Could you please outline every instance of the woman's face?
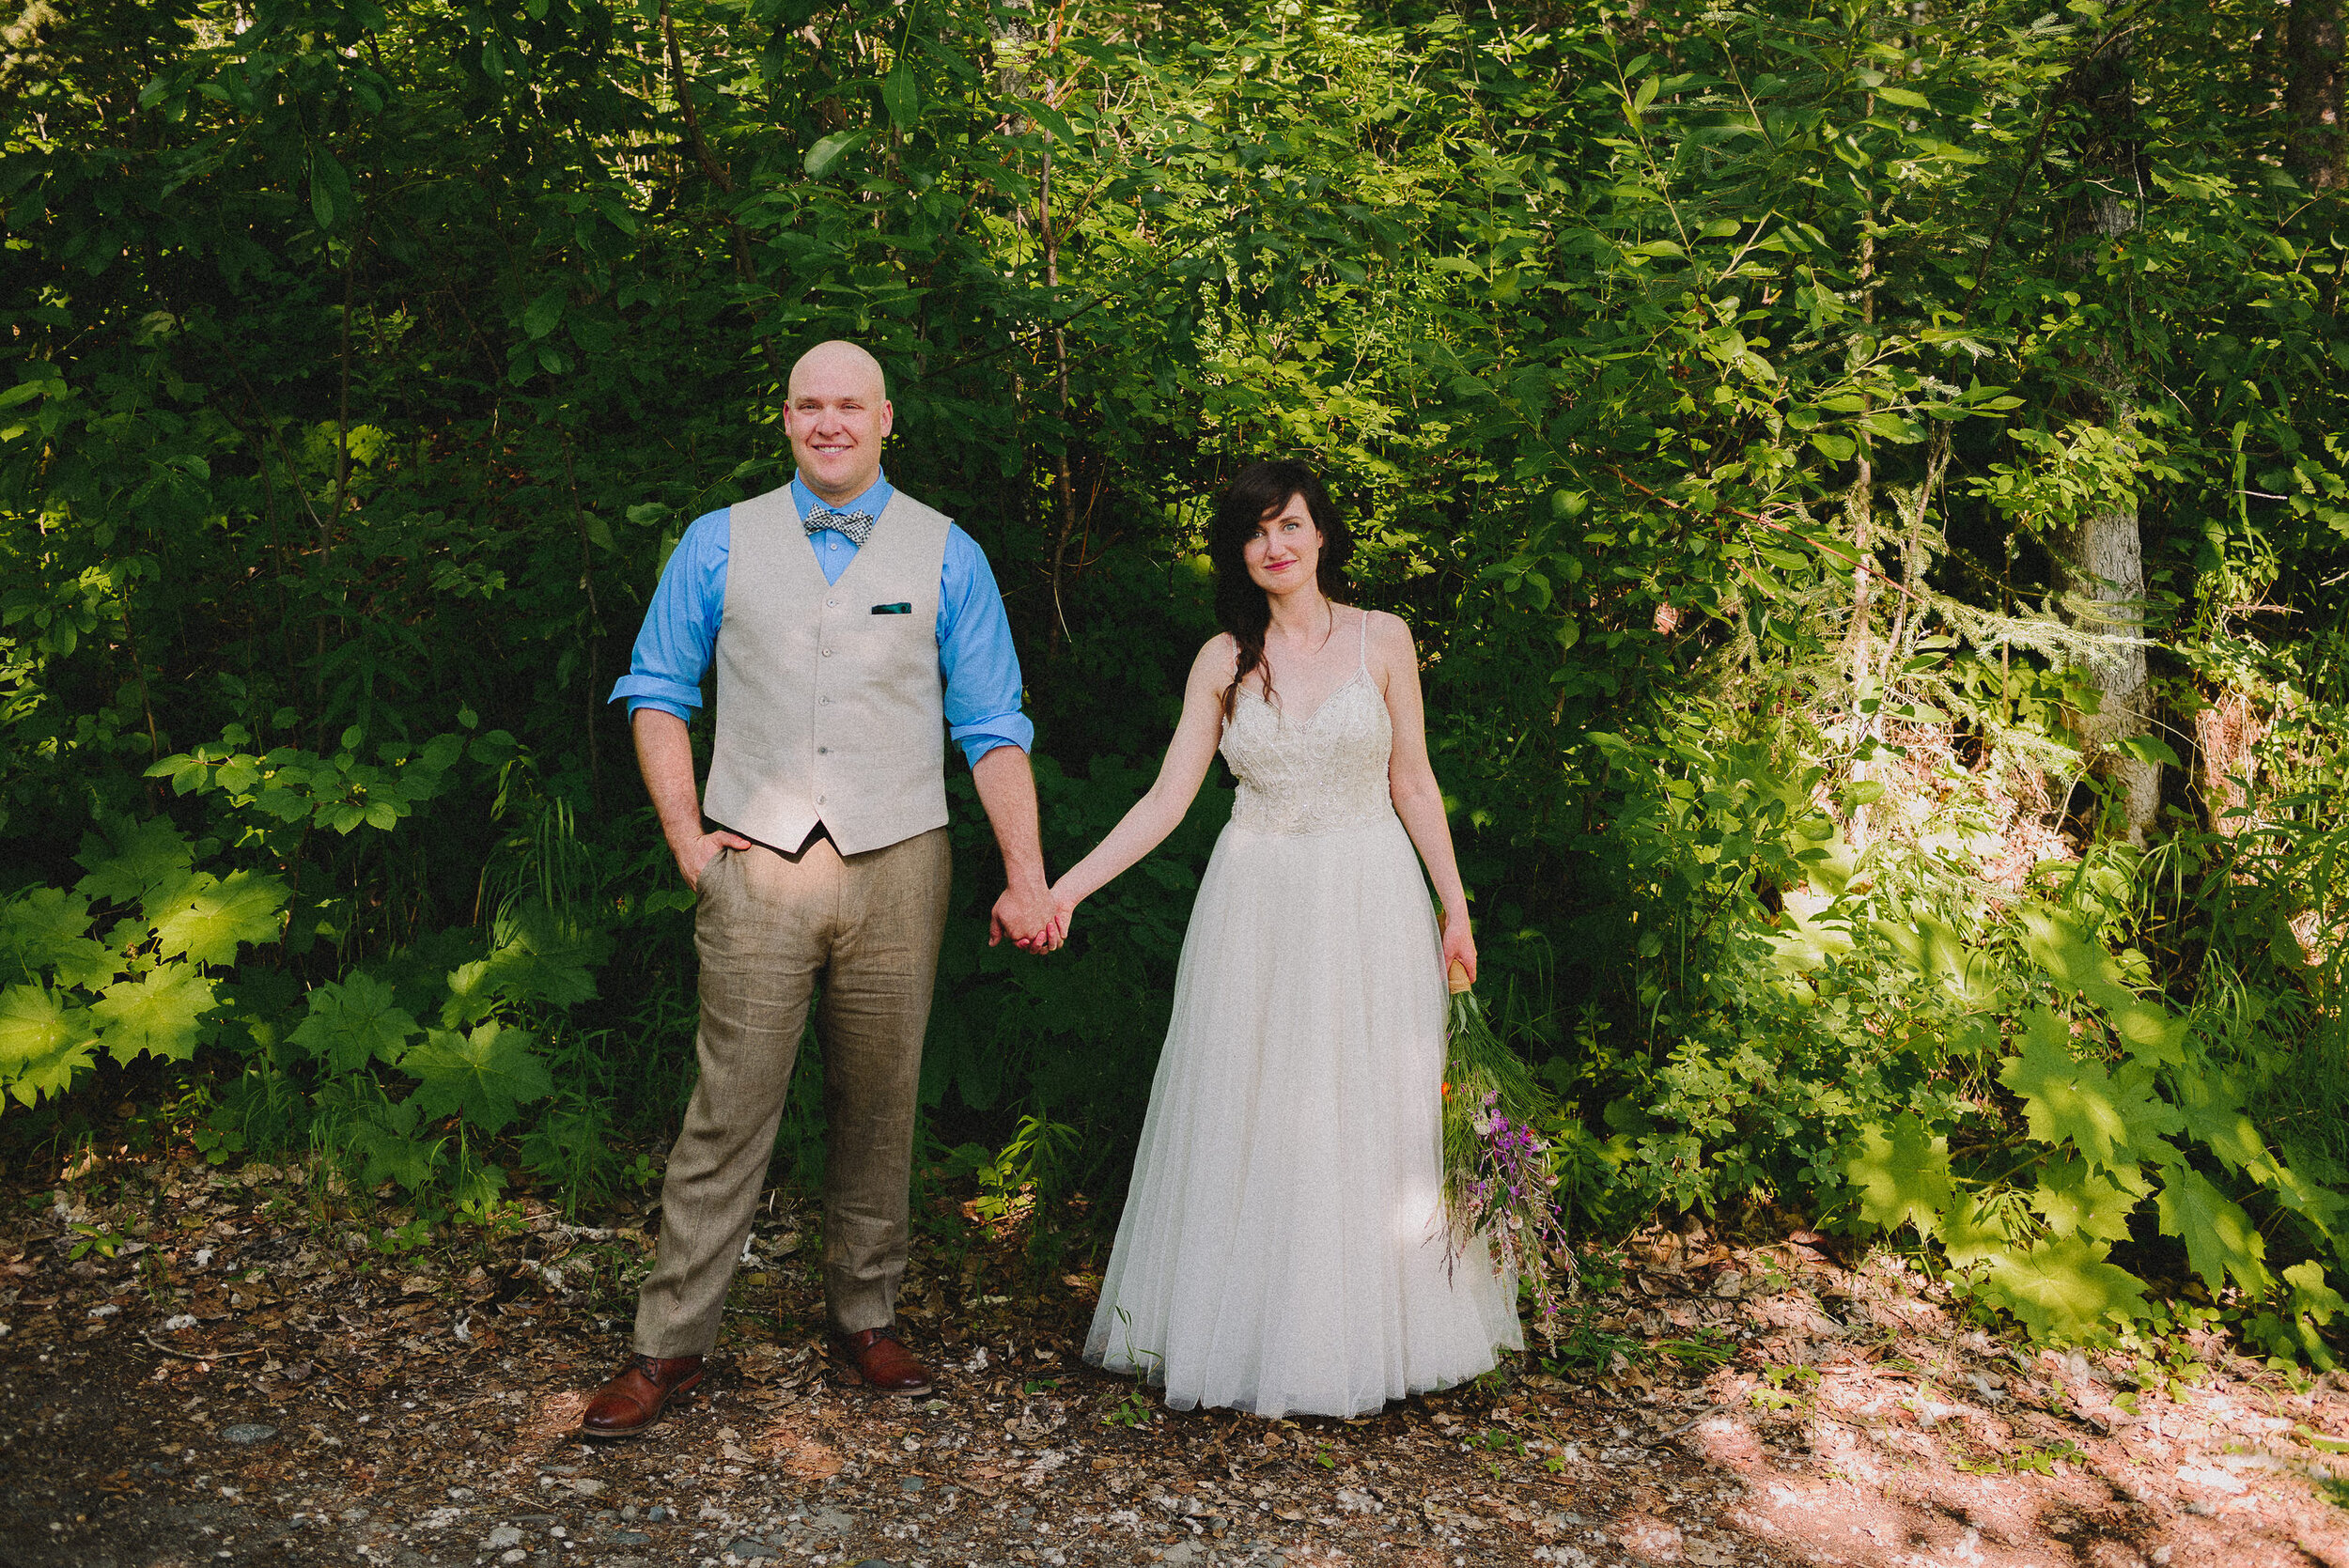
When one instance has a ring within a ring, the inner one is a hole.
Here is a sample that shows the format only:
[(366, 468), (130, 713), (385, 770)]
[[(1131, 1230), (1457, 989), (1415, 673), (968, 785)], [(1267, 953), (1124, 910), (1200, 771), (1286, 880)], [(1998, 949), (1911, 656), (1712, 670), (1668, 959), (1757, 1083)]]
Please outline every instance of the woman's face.
[(1255, 536), (1246, 545), (1243, 554), (1252, 581), (1268, 594), (1279, 598), (1315, 582), (1322, 537), (1302, 494), (1295, 494), (1279, 509), (1260, 520)]

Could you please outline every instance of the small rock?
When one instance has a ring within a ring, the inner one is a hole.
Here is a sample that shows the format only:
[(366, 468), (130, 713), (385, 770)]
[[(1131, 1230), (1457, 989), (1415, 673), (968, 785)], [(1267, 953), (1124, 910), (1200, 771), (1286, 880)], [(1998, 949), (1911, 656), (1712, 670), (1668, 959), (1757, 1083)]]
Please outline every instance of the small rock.
[(925, 1478), (917, 1475), (902, 1476), (899, 1483), (902, 1491), (909, 1493), (919, 1493), (926, 1484)]
[(88, 1309), (87, 1315), (93, 1319), (101, 1319), (118, 1314), (121, 1309), (115, 1304), (107, 1303)]
[(162, 1327), (167, 1331), (176, 1332), (196, 1327), (198, 1320), (194, 1314), (181, 1313), (166, 1318)]
[(645, 1516), (650, 1521), (657, 1522), (662, 1521), (671, 1517), (670, 1512), (663, 1507), (656, 1505), (647, 1510)]
[(867, 1559), (852, 1565), (852, 1568), (894, 1568), (894, 1564), (879, 1559)]
[(622, 1529), (610, 1532), (607, 1538), (612, 1544), (630, 1545), (648, 1545), (652, 1538), (647, 1532)]
[(460, 1486), (453, 1486), (446, 1489), (446, 1495), (452, 1501), (462, 1502), (471, 1500), (475, 1494), (472, 1488)]
[(774, 1558), (780, 1555), (780, 1549), (762, 1541), (747, 1537), (735, 1540), (727, 1545), (726, 1550), (734, 1556), (747, 1560)]
[(519, 1528), (509, 1525), (502, 1525), (492, 1529), (483, 1541), (483, 1549), (493, 1550), (518, 1545), (522, 1539), (522, 1532)]
[(220, 1435), (226, 1441), (241, 1445), (249, 1445), (262, 1441), (276, 1435), (278, 1429), (273, 1426), (255, 1423), (236, 1423), (222, 1429)]
[(1161, 1553), (1159, 1560), (1165, 1564), (1183, 1565), (1188, 1564), (1200, 1555), (1200, 1549), (1194, 1542), (1184, 1541), (1167, 1548)]
[(367, 1508), (355, 1506), (346, 1510), (339, 1516), (345, 1523), (359, 1523), (366, 1521), (371, 1515)]
[(836, 1509), (825, 1509), (817, 1513), (810, 1521), (816, 1529), (836, 1534), (845, 1534), (854, 1527), (854, 1521), (851, 1516)]

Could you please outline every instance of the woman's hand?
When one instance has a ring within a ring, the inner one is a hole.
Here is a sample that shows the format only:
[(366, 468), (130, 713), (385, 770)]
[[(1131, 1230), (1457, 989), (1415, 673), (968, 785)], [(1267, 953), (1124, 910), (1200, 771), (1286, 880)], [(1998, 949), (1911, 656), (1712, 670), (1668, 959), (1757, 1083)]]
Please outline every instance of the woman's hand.
[(1041, 953), (1055, 951), (1066, 942), (1073, 923), (1073, 916), (1079, 901), (1057, 884), (1050, 892), (1050, 911), (1044, 927), (1031, 942), (1021, 944), (1028, 952)]
[(1477, 953), (1469, 920), (1465, 915), (1447, 917), (1443, 924), (1442, 957), (1445, 973), (1449, 982), (1453, 965), (1457, 964), (1463, 969), (1470, 982), (1473, 983), (1477, 974)]

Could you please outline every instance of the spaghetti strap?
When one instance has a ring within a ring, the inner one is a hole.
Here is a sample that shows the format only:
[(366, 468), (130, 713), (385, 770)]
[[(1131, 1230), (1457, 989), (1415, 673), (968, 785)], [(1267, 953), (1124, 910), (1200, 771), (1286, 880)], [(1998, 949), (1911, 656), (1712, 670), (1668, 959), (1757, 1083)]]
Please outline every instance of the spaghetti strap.
[(1361, 629), (1358, 655), (1358, 672), (1367, 673), (1367, 628), (1371, 613), (1363, 609), (1361, 613)]

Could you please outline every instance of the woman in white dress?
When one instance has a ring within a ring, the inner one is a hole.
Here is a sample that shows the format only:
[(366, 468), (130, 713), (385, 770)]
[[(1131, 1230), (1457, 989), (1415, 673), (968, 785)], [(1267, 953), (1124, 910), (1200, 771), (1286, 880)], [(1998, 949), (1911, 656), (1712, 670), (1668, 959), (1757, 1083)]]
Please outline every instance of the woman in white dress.
[[(1174, 1000), (1127, 1201), (1085, 1353), (1092, 1363), (1163, 1384), (1168, 1405), (1350, 1417), (1480, 1374), (1522, 1343), (1512, 1281), (1496, 1274), (1482, 1245), (1449, 1263), (1439, 1185), (1439, 1099), (1449, 961), (1474, 971), (1477, 957), (1440, 793), (1427, 756), (1415, 649), (1403, 621), (1342, 604), (1351, 537), (1309, 468), (1270, 461), (1244, 469), (1220, 502), (1210, 542), (1222, 632), (1201, 649), (1188, 679), (1183, 713), (1156, 783), (1100, 845), (1056, 884), (1051, 945), (1064, 938), (1078, 905), (1159, 844), (1185, 815), (1220, 746), (1239, 781), (1235, 807), (1203, 879), (1180, 959)], [(1420, 860), (1446, 911), (1440, 937)]]

